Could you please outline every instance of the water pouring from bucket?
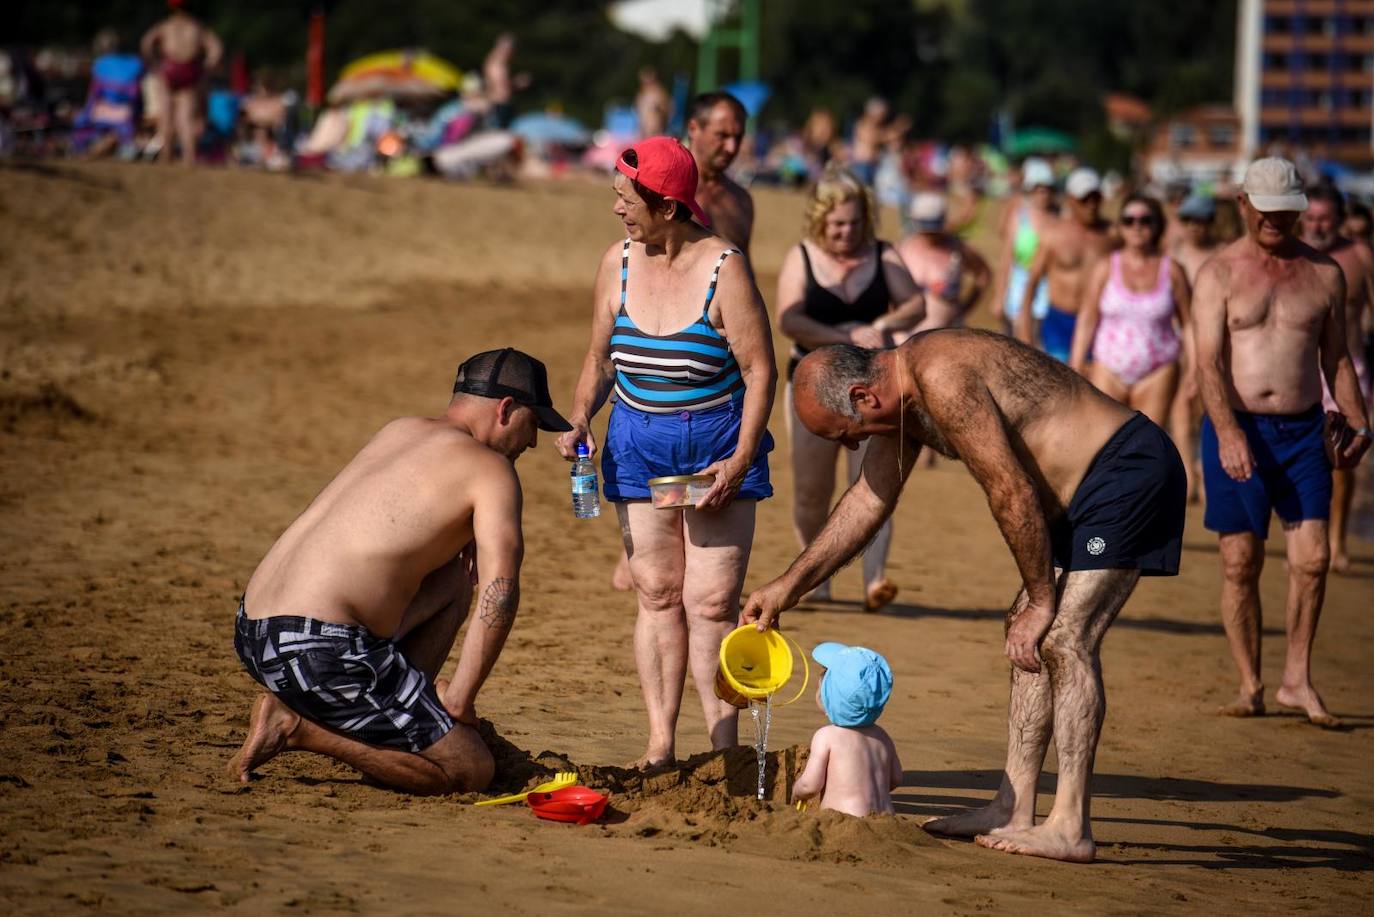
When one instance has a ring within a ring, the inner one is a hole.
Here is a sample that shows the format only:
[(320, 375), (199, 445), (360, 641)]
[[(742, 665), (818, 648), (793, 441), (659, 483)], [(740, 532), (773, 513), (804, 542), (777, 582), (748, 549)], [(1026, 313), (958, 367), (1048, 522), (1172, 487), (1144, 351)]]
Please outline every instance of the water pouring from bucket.
[[(759, 770), (757, 799), (764, 799), (767, 740), (770, 727), (774, 695), (787, 685), (794, 672), (793, 648), (803, 664), (802, 686), (788, 700), (780, 702), (780, 706), (792, 703), (802, 696), (808, 684), (810, 671), (806, 654), (797, 643), (773, 628), (760, 633), (752, 624), (735, 629), (722, 641), (719, 654), (719, 665), (714, 686), (718, 698), (740, 709), (749, 708), (755, 724), (756, 739), (755, 746)], [(761, 723), (760, 712), (761, 706), (764, 713)]]

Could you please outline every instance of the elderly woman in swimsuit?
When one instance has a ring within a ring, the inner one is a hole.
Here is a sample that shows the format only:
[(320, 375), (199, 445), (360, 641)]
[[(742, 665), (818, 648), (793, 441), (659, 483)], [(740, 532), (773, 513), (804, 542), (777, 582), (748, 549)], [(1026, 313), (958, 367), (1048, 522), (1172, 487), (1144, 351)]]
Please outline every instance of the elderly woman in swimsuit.
[[(802, 549), (809, 545), (826, 521), (834, 488), (838, 444), (813, 435), (797, 418), (790, 383), (792, 372), (803, 354), (826, 344), (845, 343), (868, 348), (885, 348), (893, 345), (893, 335), (913, 330), (925, 316), (925, 299), (894, 246), (875, 238), (875, 210), (870, 192), (853, 174), (831, 166), (814, 188), (806, 212), (806, 238), (784, 258), (778, 281), (777, 320), (781, 331), (795, 342), (788, 372), (787, 405), (794, 477), (794, 526)], [(866, 610), (874, 611), (891, 602), (898, 589), (886, 576), (885, 565), (892, 532), (889, 520), (863, 555)], [(849, 454), (848, 470), (851, 481), (858, 476), (864, 448)], [(830, 600), (830, 587), (827, 582), (812, 593), (812, 600)]]
[[(639, 604), (634, 639), (636, 662), (649, 720), (648, 744), (639, 766), (659, 765), (674, 760), (676, 727), (688, 667), (696, 684), (713, 750), (737, 745), (737, 709), (715, 697), (713, 686), (721, 640), (735, 625), (754, 530), (756, 501), (772, 495), (766, 456), (774, 445), (766, 429), (776, 387), (776, 366), (767, 314), (744, 256), (699, 224), (707, 221), (695, 200), (697, 174), (692, 155), (673, 138), (653, 136), (628, 149), (616, 164), (614, 209), (628, 236), (607, 248), (596, 276), (591, 340), (568, 420), (574, 428), (557, 439), (561, 454), (571, 459), (579, 442), (596, 451), (590, 422), (610, 395), (614, 402), (601, 455), (605, 496), (616, 508)], [(715, 478), (695, 509), (655, 509), (650, 503), (649, 478), (699, 473)]]
[(1157, 199), (1134, 193), (1125, 199), (1118, 222), (1123, 247), (1096, 265), (1088, 283), (1073, 340), (1070, 365), (1110, 397), (1144, 413), (1163, 428), (1180, 381), (1180, 354), (1192, 355), (1189, 327), (1190, 289), (1183, 267), (1161, 252), (1160, 242), (1164, 232), (1164, 212)]

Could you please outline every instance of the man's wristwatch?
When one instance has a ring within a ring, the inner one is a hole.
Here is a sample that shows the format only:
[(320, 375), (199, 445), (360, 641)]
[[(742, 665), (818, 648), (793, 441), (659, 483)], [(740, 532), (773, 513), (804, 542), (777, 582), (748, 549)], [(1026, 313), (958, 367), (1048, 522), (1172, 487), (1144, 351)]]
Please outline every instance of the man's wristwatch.
[(1363, 437), (1367, 439), (1374, 439), (1374, 431), (1372, 431), (1370, 427), (1366, 426), (1357, 430), (1355, 430), (1353, 435), (1359, 437)]

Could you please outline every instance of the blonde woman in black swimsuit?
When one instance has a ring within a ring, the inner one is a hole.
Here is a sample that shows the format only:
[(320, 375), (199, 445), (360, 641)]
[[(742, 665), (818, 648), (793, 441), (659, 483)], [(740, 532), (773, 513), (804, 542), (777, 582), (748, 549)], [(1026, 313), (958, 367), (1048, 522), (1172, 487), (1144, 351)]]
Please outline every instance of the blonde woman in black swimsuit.
[[(892, 333), (913, 330), (926, 314), (924, 297), (893, 246), (875, 239), (875, 209), (870, 193), (854, 175), (839, 167), (829, 167), (816, 186), (808, 203), (804, 240), (786, 255), (779, 277), (777, 319), (781, 331), (794, 341), (786, 394), (794, 480), (793, 521), (801, 547), (805, 548), (820, 530), (828, 515), (834, 488), (838, 444), (813, 435), (798, 421), (792, 399), (791, 372), (803, 353), (826, 344), (845, 343), (868, 348), (892, 347)], [(891, 521), (885, 524), (863, 556), (866, 610), (873, 611), (891, 602), (898, 589), (884, 574), (891, 533)], [(859, 474), (863, 449), (849, 454), (848, 470), (851, 481)], [(825, 583), (811, 594), (812, 600), (830, 600), (830, 585)]]

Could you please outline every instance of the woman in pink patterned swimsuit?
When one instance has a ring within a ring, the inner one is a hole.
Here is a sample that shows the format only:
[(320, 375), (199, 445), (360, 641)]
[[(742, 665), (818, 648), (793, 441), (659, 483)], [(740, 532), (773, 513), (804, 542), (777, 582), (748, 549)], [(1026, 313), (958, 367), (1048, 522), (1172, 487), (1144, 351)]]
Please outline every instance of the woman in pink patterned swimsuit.
[(1163, 209), (1155, 199), (1134, 193), (1123, 202), (1119, 224), (1124, 247), (1096, 265), (1090, 278), (1074, 336), (1070, 365), (1110, 397), (1144, 413), (1161, 428), (1166, 425), (1169, 407), (1180, 383), (1179, 356), (1184, 347), (1191, 356), (1191, 336), (1188, 330), (1190, 289), (1183, 269), (1159, 250), (1164, 229)]

